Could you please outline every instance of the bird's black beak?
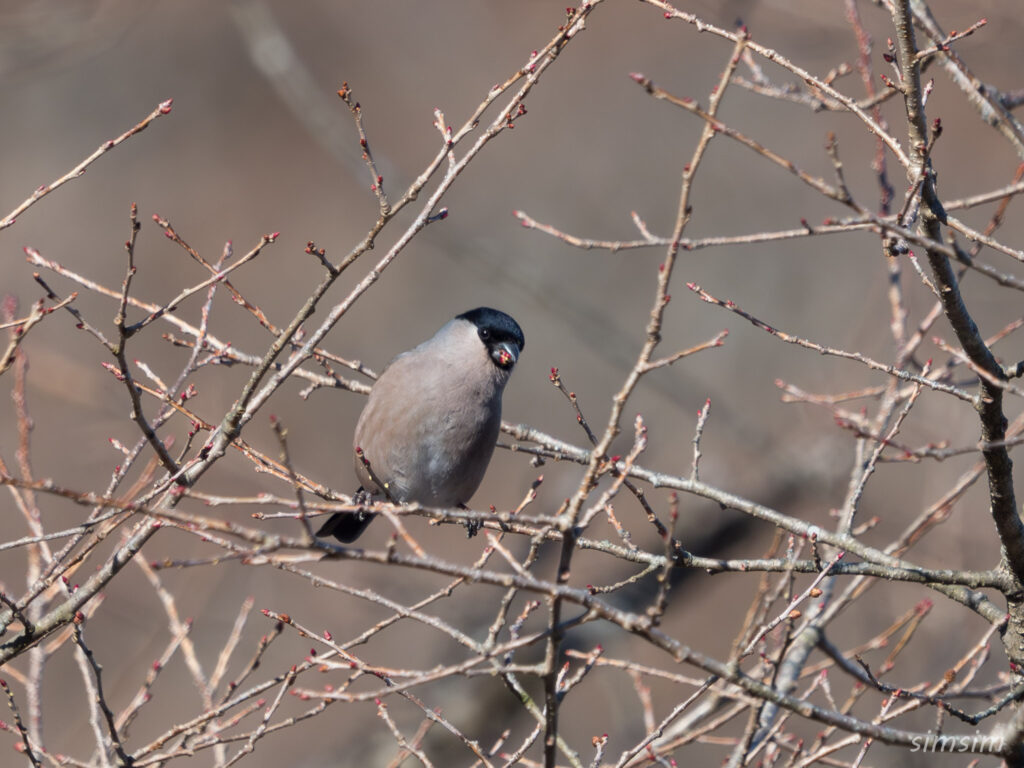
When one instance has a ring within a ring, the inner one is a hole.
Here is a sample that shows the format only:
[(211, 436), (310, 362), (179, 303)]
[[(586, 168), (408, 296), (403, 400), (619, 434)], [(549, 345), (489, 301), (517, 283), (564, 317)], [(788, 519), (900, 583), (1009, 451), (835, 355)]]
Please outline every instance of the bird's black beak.
[(491, 356), (495, 364), (504, 369), (511, 369), (517, 361), (520, 353), (520, 348), (514, 342), (508, 341), (501, 341), (493, 346), (491, 350)]

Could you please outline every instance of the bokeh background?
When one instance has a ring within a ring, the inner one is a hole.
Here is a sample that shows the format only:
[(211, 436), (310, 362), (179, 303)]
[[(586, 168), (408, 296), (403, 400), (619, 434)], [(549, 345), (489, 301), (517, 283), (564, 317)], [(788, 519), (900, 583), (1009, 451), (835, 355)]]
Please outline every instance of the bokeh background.
[[(273, 321), (284, 326), (320, 278), (320, 267), (302, 249), (312, 239), (336, 261), (361, 239), (377, 215), (350, 114), (335, 93), (345, 80), (353, 87), (387, 191), (396, 198), (438, 150), (433, 108), (459, 126), (486, 94), (554, 35), (565, 5), (537, 0), (458, 2), (146, 2), (0, 3), (0, 214), (172, 97), (174, 110), (0, 232), (0, 294), (14, 295), (24, 310), (41, 295), (21, 250), (26, 245), (109, 287), (121, 284), (130, 203), (141, 210), (135, 296), (159, 303), (205, 275), (148, 220), (157, 213), (211, 261), (230, 239), (241, 254), (267, 232), (281, 231), (278, 242), (231, 279)], [(606, 2), (526, 101), (528, 113), (472, 163), (445, 200), (449, 218), (426, 228), (328, 337), (327, 348), (377, 369), (457, 313), (485, 303), (513, 314), (525, 329), (527, 348), (505, 397), (505, 416), (582, 445), (586, 439), (547, 374), (556, 365), (595, 428), (605, 425), (609, 403), (640, 351), (662, 251), (582, 251), (520, 226), (515, 208), (571, 233), (597, 238), (636, 239), (632, 210), (659, 236), (671, 232), (682, 171), (702, 127), (697, 119), (649, 97), (627, 75), (640, 71), (677, 95), (706, 100), (731, 46), (637, 3)], [(824, 409), (781, 403), (776, 379), (830, 394), (883, 381), (863, 367), (789, 346), (692, 296), (683, 283), (694, 282), (780, 328), (828, 345), (890, 360), (888, 272), (876, 238), (852, 235), (696, 251), (680, 259), (662, 350), (691, 347), (728, 327), (728, 344), (647, 377), (626, 414), (644, 413), (652, 431), (646, 466), (688, 474), (696, 413), (709, 396), (713, 407), (703, 443), (703, 479), (791, 514), (827, 521), (846, 490), (854, 443)], [(107, 439), (135, 441), (123, 388), (101, 367), (104, 351), (66, 317), (50, 317), (27, 342), (34, 472), (71, 488), (101, 489), (120, 458)], [(714, 143), (695, 187), (690, 237), (788, 228), (845, 213), (781, 170), (720, 137)], [(271, 570), (234, 565), (166, 572), (184, 615), (195, 617), (197, 646), (212, 663), (245, 596), (343, 636), (358, 634), (374, 611)], [(853, 116), (811, 110), (733, 88), (726, 97), (723, 119), (813, 173), (829, 176), (824, 137), (835, 131), (851, 188), (869, 208), (877, 204), (872, 141)], [(725, 27), (741, 19), (757, 38), (818, 75), (856, 59), (856, 42), (839, 5), (811, 0), (706, 0), (679, 6)], [(340, 492), (353, 491), (348, 446), (362, 397), (323, 389), (303, 401), (297, 383), (281, 388), (246, 437), (273, 454), (270, 412), (285, 421), (296, 467)], [(90, 625), (114, 702), (131, 695), (166, 637), (165, 621), (139, 573), (126, 570)], [(951, 199), (1009, 183), (1020, 159), (966, 108), (954, 86), (938, 71), (928, 115), (941, 117), (946, 131), (934, 153), (942, 195)], [(260, 743), (253, 765), (377, 765), (390, 740), (369, 707), (336, 707), (312, 722)], [(956, 47), (981, 79), (1006, 90), (1020, 86), (1023, 23), (1016, 2), (939, 0), (931, 4), (944, 27), (962, 29), (986, 15), (989, 25)], [(754, 589), (753, 578), (696, 576), (679, 581), (668, 617), (686, 642), (723, 657)], [(974, 461), (968, 458), (880, 467), (864, 501), (864, 513), (882, 518), (867, 540), (885, 543)], [(937, 537), (914, 555), (923, 564), (987, 568), (998, 554), (981, 492), (972, 492)], [(680, 536), (696, 553), (754, 556), (773, 532), (703, 502), (682, 498)], [(546, 477), (537, 503), (553, 510), (576, 486), (578, 470), (552, 463), (540, 471), (522, 456), (499, 450), (474, 505), (512, 508), (541, 471)], [(47, 683), (49, 744), (76, 755), (91, 738), (78, 674), (69, 659), (55, 661)], [(977, 440), (976, 418), (964, 403), (926, 394), (907, 425), (907, 443)], [(941, 670), (967, 646), (943, 641), (953, 626), (980, 633), (983, 622), (939, 601), (907, 679)], [(1019, 296), (971, 276), (964, 295), (986, 335), (1021, 315)], [(412, 602), (430, 579), (348, 564), (331, 564), (331, 576)], [(596, 685), (595, 708), (565, 722), (577, 743), (635, 714), (619, 689)], [(217, 367), (197, 377), (196, 409), (214, 423), (232, 403), (249, 371)], [(269, 335), (223, 294), (210, 320), (218, 336), (249, 352), (263, 352)], [(196, 700), (183, 673), (154, 691), (161, 702), (137, 726), (140, 740), (192, 712)], [(233, 456), (202, 482), (204, 491), (243, 495), (286, 490)], [(866, 638), (928, 594), (918, 589), (875, 590)], [(171, 379), (187, 356), (150, 330), (129, 353)], [(330, 292), (327, 303), (343, 298), (401, 232), (400, 221)], [(487, 694), (470, 685), (443, 702), (452, 718), (488, 711)], [(145, 550), (153, 560), (201, 551), (192, 538), (168, 531)], [(83, 293), (75, 304), (97, 326), (110, 328), (115, 303)], [(908, 268), (905, 295), (912, 318), (921, 318), (933, 299)], [(0, 452), (10, 464), (16, 443), (12, 405), (0, 403)], [(861, 4), (879, 58), (889, 26), (881, 9)], [(0, 559), (4, 591), (21, 589), (23, 559), (7, 552)], [(47, 526), (69, 525), (82, 513), (69, 505), (42, 500)], [(480, 551), (454, 530), (420, 532), (454, 539), (453, 558)], [(438, 659), (442, 649), (405, 647), (410, 665)], [(1001, 237), (1018, 244), (1022, 231), (1012, 208)], [(1012, 337), (998, 348), (1005, 361), (1021, 359), (1021, 343)], [(22, 525), (7, 495), (0, 503), (5, 528)], [(903, 132), (899, 104), (884, 106), (897, 136)], [(377, 650), (392, 660), (404, 639), (396, 634)], [(839, 80), (848, 94), (863, 94), (857, 74)], [(906, 181), (891, 161), (889, 176), (899, 195)], [(389, 533), (380, 523), (366, 534), (378, 546)], [(964, 217), (982, 228), (992, 208)], [(279, 658), (304, 653), (291, 637)], [(63, 294), (75, 288), (57, 276), (46, 277)], [(194, 320), (200, 303), (193, 299), (179, 313)], [(248, 523), (248, 509), (223, 511)], [(941, 321), (934, 334), (953, 339)]]

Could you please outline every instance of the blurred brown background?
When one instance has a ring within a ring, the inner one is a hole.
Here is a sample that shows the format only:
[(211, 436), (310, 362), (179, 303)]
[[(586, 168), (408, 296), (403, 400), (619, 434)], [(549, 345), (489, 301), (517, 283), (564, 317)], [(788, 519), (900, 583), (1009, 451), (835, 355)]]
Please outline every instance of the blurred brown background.
[[(211, 261), (230, 239), (239, 255), (274, 230), (282, 237), (232, 281), (277, 324), (286, 324), (321, 276), (303, 246), (313, 239), (336, 261), (360, 240), (377, 215), (350, 115), (334, 93), (345, 80), (353, 87), (387, 191), (396, 198), (438, 150), (433, 108), (459, 126), (494, 83), (502, 81), (553, 36), (565, 6), (550, 2), (148, 2), (0, 3), (0, 214), (173, 96), (173, 111), (32, 209), (0, 237), (0, 293), (17, 295), (24, 311), (40, 295), (20, 250), (26, 245), (108, 286), (121, 283), (130, 204), (137, 201), (142, 221), (134, 295), (158, 303), (205, 275), (148, 220), (158, 213)], [(635, 239), (632, 209), (660, 236), (670, 233), (682, 170), (701, 128), (700, 121), (646, 95), (627, 75), (639, 71), (670, 91), (705, 102), (731, 46), (635, 3), (608, 2), (527, 99), (528, 114), (473, 162), (446, 198), (449, 218), (426, 229), (328, 337), (327, 348), (378, 369), (458, 312), (486, 303), (512, 313), (526, 330), (527, 350), (505, 397), (505, 417), (583, 445), (573, 414), (546, 378), (555, 365), (596, 429), (606, 422), (609, 396), (619, 388), (641, 344), (662, 251), (579, 251), (518, 225), (513, 208), (583, 237)], [(687, 475), (696, 413), (708, 396), (714, 401), (704, 444), (704, 479), (792, 514), (821, 519), (843, 500), (853, 443), (824, 410), (780, 403), (777, 377), (811, 391), (837, 392), (883, 381), (865, 368), (786, 345), (690, 295), (690, 280), (781, 328), (831, 346), (891, 359), (885, 265), (875, 238), (852, 236), (697, 251), (680, 260), (662, 351), (692, 346), (729, 327), (728, 344), (648, 377), (627, 410), (626, 425), (641, 411), (652, 429), (646, 466)], [(100, 490), (120, 458), (107, 439), (135, 440), (124, 391), (100, 366), (104, 351), (66, 317), (54, 317), (33, 331), (27, 346), (35, 473), (74, 488)], [(790, 176), (721, 137), (713, 145), (696, 187), (690, 237), (783, 229), (845, 213)], [(211, 665), (243, 597), (254, 594), (257, 607), (288, 611), (339, 636), (356, 635), (365, 622), (361, 604), (318, 592), (275, 571), (235, 566), (166, 573), (185, 614), (202, 623), (195, 639)], [(829, 175), (824, 136), (835, 130), (850, 182), (863, 203), (874, 208), (879, 195), (869, 165), (874, 146), (855, 118), (776, 102), (733, 87), (726, 98), (723, 119), (815, 174)], [(815, 0), (706, 2), (679, 5), (725, 27), (741, 18), (759, 42), (774, 46), (817, 75), (856, 58), (855, 40), (837, 4)], [(289, 429), (293, 460), (303, 472), (341, 491), (353, 490), (347, 449), (362, 397), (322, 389), (303, 402), (295, 384), (282, 388), (246, 437), (275, 453), (266, 416), (280, 415)], [(91, 628), (115, 703), (132, 694), (165, 636), (164, 621), (138, 572), (130, 569), (114, 585)], [(1019, 160), (968, 110), (946, 78), (938, 72), (928, 115), (942, 117), (946, 132), (935, 152), (942, 194), (949, 199), (1009, 183)], [(978, 75), (1000, 89), (1020, 87), (1022, 22), (1016, 2), (931, 3), (947, 30), (989, 17), (988, 27), (956, 46)], [(684, 640), (722, 657), (753, 589), (753, 580), (699, 575), (674, 592), (670, 616)], [(374, 765), (372, 738), (352, 737), (356, 709), (338, 706), (313, 722), (260, 743), (252, 765)], [(868, 490), (864, 510), (883, 519), (870, 541), (886, 542), (972, 463), (966, 459), (881, 467)], [(546, 475), (539, 502), (549, 511), (576, 486), (577, 471), (499, 451), (474, 504), (514, 507), (540, 470)], [(991, 565), (998, 552), (979, 492), (915, 559), (949, 567)], [(714, 535), (738, 516), (683, 498), (681, 535), (698, 553), (758, 554), (770, 534), (765, 526), (729, 527), (732, 549)], [(70, 663), (49, 677), (51, 745), (78, 755), (90, 738), (77, 671)], [(975, 415), (961, 402), (926, 394), (907, 426), (908, 443), (976, 441)], [(964, 293), (986, 335), (1020, 315), (1020, 298), (971, 276)], [(269, 336), (222, 294), (210, 320), (216, 333), (247, 352), (262, 353)], [(249, 372), (218, 367), (197, 378), (199, 412), (217, 422)], [(285, 490), (232, 456), (201, 488), (242, 495)], [(129, 352), (171, 380), (187, 354), (161, 341), (155, 327)], [(412, 602), (425, 586), (386, 582), (382, 570), (335, 563), (327, 572)], [(327, 300), (339, 301), (398, 237), (400, 222), (335, 286)], [(176, 720), (188, 717), (196, 702), (183, 675), (156, 690)], [(877, 593), (871, 607), (882, 617), (900, 614), (926, 593), (903, 589)], [(193, 540), (170, 532), (146, 549), (149, 560), (201, 551)], [(109, 328), (115, 304), (83, 293), (75, 304), (98, 327)], [(906, 301), (916, 321), (933, 300), (907, 268)], [(935, 636), (964, 623), (963, 612), (940, 602), (932, 619)], [(0, 455), (14, 457), (13, 408), (0, 406)], [(81, 510), (44, 499), (48, 527), (72, 524)], [(862, 12), (881, 52), (888, 24), (881, 11), (865, 2)], [(0, 555), (5, 591), (23, 587), (18, 555)], [(576, 741), (610, 729), (608, 717), (566, 724)], [(459, 556), (472, 557), (479, 547), (446, 528)], [(140, 737), (152, 737), (167, 720), (153, 714), (138, 725)], [(939, 643), (921, 656), (922, 668), (942, 669)], [(1008, 362), (1021, 358), (1023, 345), (1012, 338), (998, 349)], [(1019, 244), (1021, 231), (1012, 209), (1002, 239)], [(410, 650), (408, 663), (431, 664), (440, 653)], [(7, 527), (22, 524), (6, 497), (0, 504)], [(897, 135), (903, 133), (899, 107), (884, 107)], [(839, 81), (848, 94), (862, 95), (858, 75)], [(899, 198), (906, 181), (892, 162), (888, 169)], [(279, 661), (305, 652), (290, 637)], [(388, 530), (371, 527), (367, 545), (380, 545)], [(63, 294), (75, 289), (56, 275), (46, 277)], [(194, 321), (199, 303), (193, 299), (179, 313)], [(991, 211), (964, 216), (980, 228)], [(228, 510), (245, 522), (251, 510)], [(982, 627), (970, 617), (971, 639)]]

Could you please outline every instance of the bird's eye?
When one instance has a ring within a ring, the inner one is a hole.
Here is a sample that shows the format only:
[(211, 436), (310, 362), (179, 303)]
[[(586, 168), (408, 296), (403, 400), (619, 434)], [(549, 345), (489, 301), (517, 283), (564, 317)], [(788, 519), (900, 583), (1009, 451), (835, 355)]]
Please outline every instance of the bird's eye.
[(483, 341), (487, 341), (491, 336), (491, 332), (487, 328), (483, 328), (479, 330), (479, 336)]

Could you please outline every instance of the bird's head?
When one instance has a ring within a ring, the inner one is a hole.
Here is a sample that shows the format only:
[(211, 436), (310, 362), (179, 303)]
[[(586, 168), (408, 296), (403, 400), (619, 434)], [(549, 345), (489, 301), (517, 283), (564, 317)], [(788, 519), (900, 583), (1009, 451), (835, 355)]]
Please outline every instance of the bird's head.
[(518, 323), (510, 316), (500, 311), (487, 307), (480, 307), (458, 315), (457, 319), (465, 320), (473, 325), (481, 342), (485, 345), (491, 360), (496, 366), (504, 371), (511, 371), (518, 359), (525, 345), (524, 335)]

